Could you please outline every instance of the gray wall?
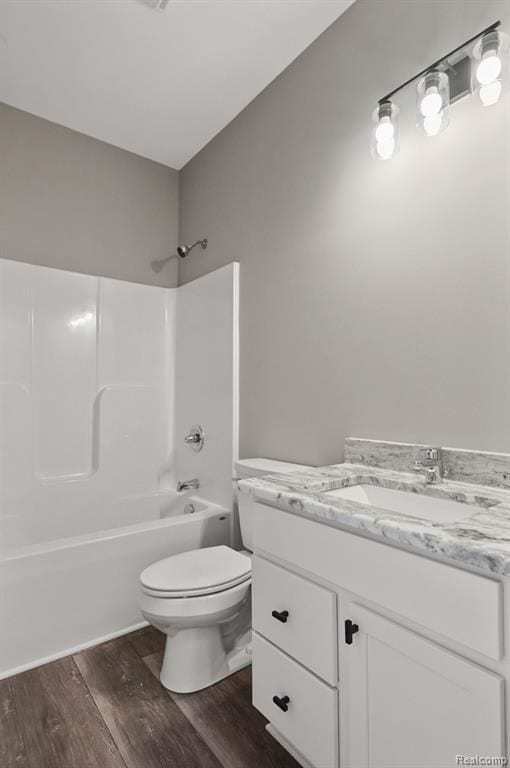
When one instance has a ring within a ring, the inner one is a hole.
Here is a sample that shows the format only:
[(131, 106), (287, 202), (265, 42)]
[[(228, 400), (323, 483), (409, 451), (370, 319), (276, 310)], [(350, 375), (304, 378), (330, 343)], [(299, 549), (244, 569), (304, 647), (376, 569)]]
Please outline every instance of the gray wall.
[(510, 25), (507, 0), (359, 0), (223, 131), (181, 171), (180, 228), (184, 241), (207, 235), (211, 245), (179, 265), (181, 283), (235, 259), (241, 261), (241, 455), (264, 455), (313, 463), (327, 463), (341, 458), (343, 436), (350, 435), (505, 451), (510, 451), (509, 211), (509, 97), (495, 108), (482, 109), (472, 97), (453, 106), (448, 131), (431, 140), (416, 132), (413, 87), (398, 98), (403, 114), (401, 153), (388, 164), (369, 158), (370, 113), (380, 96), (497, 18)]
[(0, 103), (0, 257), (75, 271), (139, 282), (172, 286), (176, 284), (177, 266), (176, 259), (157, 276), (150, 267), (150, 261), (174, 253), (178, 236), (178, 174), (174, 170)]

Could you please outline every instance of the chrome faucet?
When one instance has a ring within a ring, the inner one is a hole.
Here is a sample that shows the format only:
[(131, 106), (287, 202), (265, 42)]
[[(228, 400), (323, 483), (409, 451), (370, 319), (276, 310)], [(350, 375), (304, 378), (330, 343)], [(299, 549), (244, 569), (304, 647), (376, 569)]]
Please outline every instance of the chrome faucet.
[(199, 479), (195, 478), (190, 480), (184, 481), (178, 481), (177, 486), (177, 491), (180, 492), (193, 489), (197, 491), (200, 486)]
[(440, 448), (432, 447), (424, 447), (419, 449), (418, 454), (413, 465), (414, 472), (424, 472), (426, 484), (433, 484), (441, 481), (443, 475), (442, 456)]

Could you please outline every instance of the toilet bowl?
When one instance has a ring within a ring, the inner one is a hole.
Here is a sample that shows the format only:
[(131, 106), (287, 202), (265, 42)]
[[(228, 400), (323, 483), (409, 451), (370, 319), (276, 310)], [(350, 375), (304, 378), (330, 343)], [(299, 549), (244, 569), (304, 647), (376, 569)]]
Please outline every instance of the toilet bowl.
[[(206, 688), (251, 663), (251, 551), (238, 551), (226, 546), (217, 546), (185, 552), (166, 558), (151, 565), (143, 571), (140, 577), (141, 591), (141, 612), (147, 621), (166, 635), (166, 645), (160, 677), (162, 685), (170, 691), (188, 693)], [(237, 468), (239, 477), (281, 473), (307, 467), (263, 459), (239, 461)], [(239, 493), (238, 500), (240, 525), (243, 544), (247, 550), (252, 549), (251, 532), (252, 499), (246, 494)]]
[(171, 691), (185, 693), (202, 689), (211, 685), (250, 663), (250, 612), (251, 559), (249, 555), (234, 551), (225, 545), (198, 550), (194, 550), (167, 558), (148, 567), (141, 575), (141, 610), (145, 619), (167, 636), (164, 658), (160, 676), (162, 685)]

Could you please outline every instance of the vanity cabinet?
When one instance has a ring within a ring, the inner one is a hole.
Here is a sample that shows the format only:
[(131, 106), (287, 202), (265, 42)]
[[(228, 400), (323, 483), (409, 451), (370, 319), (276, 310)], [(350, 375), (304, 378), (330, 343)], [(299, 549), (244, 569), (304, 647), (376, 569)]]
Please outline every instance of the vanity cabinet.
[(253, 611), (253, 703), (270, 721), (269, 731), (307, 768), (454, 768), (458, 756), (503, 756), (507, 754), (504, 694), (508, 672), (503, 633), (503, 582), (301, 517), (257, 502), (254, 506)]

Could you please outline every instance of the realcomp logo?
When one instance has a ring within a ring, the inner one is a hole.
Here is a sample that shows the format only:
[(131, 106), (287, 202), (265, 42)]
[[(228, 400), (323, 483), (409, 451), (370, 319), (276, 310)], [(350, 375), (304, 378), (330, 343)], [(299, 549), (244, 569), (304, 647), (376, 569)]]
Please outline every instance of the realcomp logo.
[(461, 766), (496, 766), (496, 767), (508, 765), (508, 758), (505, 756), (486, 756), (474, 755), (470, 756), (462, 755), (456, 755), (456, 765)]

